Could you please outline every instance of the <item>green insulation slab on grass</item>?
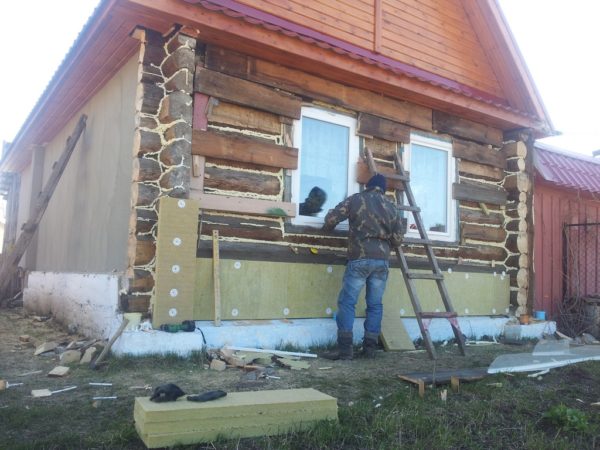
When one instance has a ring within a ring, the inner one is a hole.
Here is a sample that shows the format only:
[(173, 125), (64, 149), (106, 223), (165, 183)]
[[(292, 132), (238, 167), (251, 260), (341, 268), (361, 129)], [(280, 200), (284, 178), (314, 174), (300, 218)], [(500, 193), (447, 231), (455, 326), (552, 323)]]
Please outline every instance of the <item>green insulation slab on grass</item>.
[(294, 430), (305, 429), (322, 420), (337, 420), (337, 400), (314, 389), (298, 389), (240, 392), (229, 393), (227, 396), (214, 401), (202, 403), (192, 402), (182, 398), (175, 402), (157, 403), (151, 402), (148, 397), (139, 397), (135, 399), (134, 414), (136, 429), (146, 445), (151, 448), (213, 441), (219, 437), (248, 437), (284, 433)]

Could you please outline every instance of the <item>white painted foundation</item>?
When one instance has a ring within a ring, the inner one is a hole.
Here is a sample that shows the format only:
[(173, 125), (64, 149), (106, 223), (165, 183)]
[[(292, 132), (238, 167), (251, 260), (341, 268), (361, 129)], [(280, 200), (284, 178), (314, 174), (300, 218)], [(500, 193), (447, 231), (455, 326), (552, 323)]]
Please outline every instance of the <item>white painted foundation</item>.
[[(302, 319), (300, 320), (224, 321), (220, 327), (215, 327), (211, 321), (196, 321), (196, 327), (203, 331), (169, 333), (155, 330), (149, 331), (126, 331), (114, 344), (112, 349), (116, 354), (125, 355), (163, 354), (170, 353), (186, 356), (195, 351), (201, 351), (204, 345), (203, 334), (208, 348), (220, 348), (226, 345), (271, 349), (281, 348), (287, 344), (302, 349), (330, 344), (336, 340), (337, 327), (334, 319)], [(470, 340), (478, 340), (486, 336), (496, 338), (504, 334), (505, 325), (509, 319), (504, 317), (459, 317), (459, 323), (462, 331)], [(445, 319), (433, 319), (429, 327), (432, 338), (436, 343), (454, 338), (451, 327)], [(556, 330), (554, 322), (540, 322), (528, 326), (527, 337), (538, 338), (544, 333), (552, 333)], [(414, 341), (421, 337), (416, 319), (404, 317), (403, 322), (410, 338)], [(364, 319), (356, 319), (354, 326), (354, 339), (357, 344), (362, 341)]]
[(85, 336), (99, 338), (108, 338), (117, 330), (121, 320), (117, 313), (118, 305), (119, 275), (115, 274), (91, 274), (48, 272), (30, 272), (27, 281), (27, 285), (23, 293), (23, 301), (24, 309), (31, 313), (41, 315), (51, 315), (60, 323), (66, 326), (72, 325), (77, 327), (77, 332)]

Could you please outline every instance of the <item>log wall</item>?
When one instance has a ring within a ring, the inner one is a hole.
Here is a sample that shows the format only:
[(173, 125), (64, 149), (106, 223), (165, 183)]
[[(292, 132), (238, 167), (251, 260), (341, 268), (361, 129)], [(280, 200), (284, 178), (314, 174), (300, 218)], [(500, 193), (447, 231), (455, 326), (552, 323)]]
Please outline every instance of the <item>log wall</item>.
[(133, 34), (142, 42), (138, 67), (138, 102), (136, 106), (136, 126), (133, 153), (132, 198), (129, 232), (127, 280), (121, 291), (121, 310), (148, 313), (150, 306), (150, 299), (154, 292), (158, 211), (158, 199), (162, 196), (189, 198), (190, 183), (192, 124), (193, 110), (192, 93), (196, 40), (176, 32), (166, 37), (153, 31), (138, 29)]
[[(199, 256), (210, 256), (211, 232), (217, 228), (224, 241), (222, 258), (239, 242), (257, 250), (246, 255), (267, 253), (269, 259), (344, 262), (346, 240), (343, 232), (327, 236), (316, 229), (291, 225), (290, 217), (296, 206), (290, 204), (290, 171), (296, 168), (297, 152), (291, 139), (293, 120), (299, 118), (301, 105), (311, 105), (340, 110), (356, 116), (362, 149), (370, 148), (383, 172), (394, 172), (394, 157), (401, 147), (409, 141), (411, 131), (435, 133), (452, 139), (457, 169), (453, 195), (457, 202), (459, 224), (455, 243), (437, 243), (435, 250), (443, 266), (467, 270), (495, 271), (502, 278), (515, 253), (508, 248), (514, 245), (514, 233), (506, 231), (506, 225), (514, 219), (507, 215), (508, 194), (504, 184), (511, 186), (512, 181), (505, 181), (507, 156), (501, 149), (504, 141), (502, 130), (416, 105), (381, 96), (372, 92), (321, 79), (303, 72), (209, 45), (199, 57), (195, 75), (195, 103), (203, 106), (195, 109), (192, 152), (204, 165), (203, 176), (192, 176), (191, 198), (205, 197), (213, 206), (203, 212)], [(407, 246), (406, 250), (415, 266), (424, 263), (424, 253), (420, 246)], [(357, 179), (363, 184), (369, 177), (368, 167), (358, 160)], [(237, 208), (243, 208), (244, 214), (237, 213), (231, 199), (237, 199)], [(273, 214), (280, 205), (289, 213)], [(310, 253), (309, 248), (318, 248), (318, 254)], [(251, 207), (250, 200), (263, 202)], [(265, 244), (273, 248), (264, 253)], [(391, 179), (387, 184), (394, 187)]]

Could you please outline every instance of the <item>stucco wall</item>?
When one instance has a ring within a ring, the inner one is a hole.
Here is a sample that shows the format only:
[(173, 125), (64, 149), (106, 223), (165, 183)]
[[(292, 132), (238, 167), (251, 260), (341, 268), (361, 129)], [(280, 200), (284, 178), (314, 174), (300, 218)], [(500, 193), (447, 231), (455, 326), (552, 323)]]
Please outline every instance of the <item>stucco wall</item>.
[[(134, 120), (137, 79), (137, 56), (135, 56), (109, 81), (46, 147), (44, 170), (44, 182), (49, 178), (54, 163), (63, 151), (66, 140), (73, 130), (81, 114), (88, 114), (87, 126), (64, 172), (40, 225), (36, 266), (28, 269), (45, 271), (96, 272), (125, 271), (127, 262), (127, 239), (130, 204), (132, 161), (131, 155), (135, 125)], [(20, 217), (26, 210), (23, 202), (20, 206)], [(27, 189), (27, 182), (23, 179), (22, 189)]]

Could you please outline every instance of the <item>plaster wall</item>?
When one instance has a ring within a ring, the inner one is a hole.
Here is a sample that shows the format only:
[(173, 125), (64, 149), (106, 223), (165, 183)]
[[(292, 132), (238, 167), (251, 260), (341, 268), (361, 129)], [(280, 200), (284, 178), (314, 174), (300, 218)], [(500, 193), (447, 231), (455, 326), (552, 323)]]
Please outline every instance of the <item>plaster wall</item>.
[(64, 325), (76, 326), (79, 333), (89, 337), (100, 338), (107, 338), (113, 334), (120, 324), (120, 320), (117, 315), (119, 276), (112, 274), (106, 274), (90, 273), (86, 274), (45, 272), (31, 272), (28, 276), (27, 286), (23, 294), (24, 307), (27, 311), (41, 315), (51, 315), (60, 323)]
[[(114, 271), (123, 272), (127, 266), (127, 240), (130, 205), (132, 162), (131, 154), (135, 127), (135, 104), (137, 81), (137, 56), (135, 56), (79, 111), (67, 125), (46, 147), (44, 174), (44, 182), (49, 178), (53, 164), (62, 154), (67, 138), (72, 132), (81, 114), (88, 114), (87, 126), (77, 145), (44, 215), (40, 225), (36, 265), (30, 268), (42, 271), (99, 273)], [(20, 206), (19, 220), (29, 210), (24, 201)], [(23, 180), (22, 199), (29, 197), (23, 192), (32, 182)]]

